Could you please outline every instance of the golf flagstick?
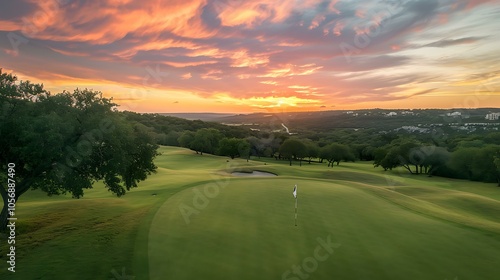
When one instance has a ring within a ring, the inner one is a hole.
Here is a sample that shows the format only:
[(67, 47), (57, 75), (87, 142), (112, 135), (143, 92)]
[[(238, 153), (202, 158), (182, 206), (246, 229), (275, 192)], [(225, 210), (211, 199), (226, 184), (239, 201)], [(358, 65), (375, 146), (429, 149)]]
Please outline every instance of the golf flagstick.
[(297, 198), (295, 198), (295, 226), (297, 226)]
[(294, 189), (293, 194), (295, 198), (295, 226), (297, 226), (297, 199), (298, 201), (297, 196), (297, 185), (295, 185)]

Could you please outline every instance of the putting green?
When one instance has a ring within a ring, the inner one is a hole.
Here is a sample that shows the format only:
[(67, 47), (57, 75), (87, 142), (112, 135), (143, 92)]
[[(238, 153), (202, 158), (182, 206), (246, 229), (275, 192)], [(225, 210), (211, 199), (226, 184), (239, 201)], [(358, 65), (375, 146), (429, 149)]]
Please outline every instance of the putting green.
[[(402, 279), (453, 279), (459, 275), (461, 279), (493, 279), (495, 275), (500, 275), (500, 264), (496, 256), (500, 249), (500, 240), (481, 231), (427, 216), (408, 210), (360, 188), (340, 184), (295, 178), (245, 179), (233, 178), (218, 185), (213, 183), (200, 184), (179, 192), (166, 201), (159, 209), (152, 222), (149, 234), (149, 279), (295, 279)], [(291, 192), (295, 183), (299, 185), (299, 213), (298, 226), (294, 227), (294, 200)], [(319, 239), (330, 244), (332, 252), (321, 246)]]

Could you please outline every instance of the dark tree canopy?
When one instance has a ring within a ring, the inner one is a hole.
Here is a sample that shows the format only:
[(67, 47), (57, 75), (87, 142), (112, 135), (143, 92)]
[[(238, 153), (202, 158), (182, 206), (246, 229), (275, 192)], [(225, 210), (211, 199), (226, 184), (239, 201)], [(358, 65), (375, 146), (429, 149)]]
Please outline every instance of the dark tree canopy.
[(201, 154), (206, 153), (215, 154), (218, 149), (219, 142), (222, 137), (222, 135), (219, 130), (212, 128), (202, 128), (197, 130), (192, 140), (189, 144), (189, 148)]
[(279, 150), (280, 154), (285, 158), (289, 159), (290, 165), (291, 167), (292, 163), (292, 159), (296, 159), (300, 161), (301, 164), (302, 159), (307, 156), (307, 150), (306, 146), (303, 142), (298, 139), (291, 138), (284, 141)]
[(500, 152), (497, 152), (497, 156), (496, 154), (494, 162), (496, 167), (497, 181), (498, 186), (500, 186)]
[(191, 149), (191, 144), (193, 141), (195, 136), (195, 132), (191, 131), (186, 131), (182, 133), (177, 140), (180, 146), (182, 147)]
[(482, 147), (476, 147), (460, 148), (451, 154), (450, 166), (463, 177), (462, 178), (476, 181), (499, 182), (500, 184), (500, 173), (498, 167), (498, 160), (496, 157), (500, 152), (500, 145), (486, 145)]
[(320, 152), (320, 148), (319, 147), (315, 142), (311, 141), (307, 141), (306, 144), (305, 142), (307, 155), (310, 165), (312, 158), (316, 158), (319, 157)]
[(333, 143), (329, 145), (322, 148), (320, 152), (320, 157), (327, 160), (329, 164), (327, 165), (333, 167), (334, 163), (336, 163), (336, 165), (339, 165), (341, 161), (354, 161), (355, 157), (353, 153), (350, 150), (348, 146), (341, 144), (335, 143)]
[[(28, 81), (17, 82), (16, 76), (0, 72), (0, 104), (2, 111), (0, 118), (0, 159), (2, 170), (6, 170), (8, 163), (15, 163), (16, 183), (15, 201), (29, 189), (39, 189), (50, 195), (70, 193), (73, 197), (78, 198), (98, 180), (103, 180), (105, 187), (119, 197), (139, 183), (157, 169), (152, 160), (157, 154), (157, 146), (146, 128), (140, 124), (126, 121), (123, 114), (116, 110), (116, 106), (111, 99), (104, 98), (100, 92), (76, 89), (73, 93), (68, 92), (52, 95), (43, 89), (42, 85), (33, 84)], [(4, 204), (1, 216), (2, 228), (5, 227), (8, 215), (6, 186), (1, 186), (0, 191)]]
[(249, 142), (245, 139), (231, 138), (223, 138), (219, 143), (219, 155), (232, 157), (230, 158), (234, 159), (236, 157), (248, 158), (250, 151), (250, 146)]

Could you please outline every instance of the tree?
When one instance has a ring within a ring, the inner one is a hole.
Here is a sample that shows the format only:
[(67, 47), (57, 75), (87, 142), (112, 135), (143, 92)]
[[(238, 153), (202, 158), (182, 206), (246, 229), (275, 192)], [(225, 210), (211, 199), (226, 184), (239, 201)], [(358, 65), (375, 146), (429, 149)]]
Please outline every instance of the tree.
[[(396, 167), (400, 166), (401, 161), (400, 160), (398, 157), (399, 156), (396, 150), (388, 150), (390, 151), (386, 153), (384, 158), (381, 160), (379, 164), (384, 170), (384, 171), (391, 170)], [(377, 167), (378, 165), (374, 165)]]
[(322, 148), (322, 150), (320, 154), (322, 158), (326, 159), (328, 162), (328, 167), (332, 166), (332, 168), (335, 162), (337, 166), (338, 164), (339, 166), (340, 162), (341, 161), (354, 161), (355, 157), (351, 150), (350, 150), (348, 146), (341, 144), (336, 143), (332, 143), (332, 144), (326, 146)]
[(485, 136), (484, 137), (484, 142), (488, 144), (496, 144), (500, 143), (500, 132), (492, 132)]
[(181, 133), (176, 131), (171, 131), (166, 134), (165, 135), (164, 142), (162, 143), (163, 145), (172, 146), (179, 146), (178, 138), (181, 136)]
[(366, 144), (354, 144), (350, 146), (352, 147), (352, 149), (354, 152), (357, 159), (361, 160), (365, 160), (364, 153), (365, 149), (370, 145)]
[[(22, 81), (18, 83), (15, 76), (0, 72), (0, 104), (2, 111), (0, 118), (0, 160), (3, 170), (7, 170), (8, 165), (14, 165), (15, 188), (0, 187), (0, 191), (3, 201), (3, 207), (0, 216), (0, 229), (6, 229), (7, 219), (12, 213), (8, 209), (8, 202), (17, 202), (21, 195), (30, 189), (39, 189), (50, 195), (70, 193), (76, 199), (83, 196), (84, 189), (92, 188), (94, 182), (102, 180), (107, 189), (118, 196), (124, 195), (126, 191), (137, 186), (138, 182), (146, 179), (156, 168), (152, 160), (157, 154), (157, 147), (153, 138), (143, 126), (125, 121), (123, 114), (115, 110), (116, 106), (111, 99), (103, 98), (101, 93), (88, 90), (76, 90), (72, 93), (66, 92), (54, 95), (44, 90), (42, 85)], [(2, 182), (8, 182), (3, 171)], [(12, 189), (14, 198), (8, 195)]]
[(309, 165), (311, 162), (312, 158), (316, 158), (319, 156), (320, 150), (319, 146), (315, 143), (311, 141), (309, 141), (306, 145), (307, 151), (307, 155), (306, 155), (309, 159)]
[(425, 173), (431, 176), (433, 175), (441, 169), (446, 168), (447, 165), (450, 159), (451, 153), (446, 150), (446, 148), (440, 147), (431, 146), (429, 147), (422, 147), (421, 149), (424, 151), (432, 151), (425, 154), (428, 155), (424, 159), (422, 163), (425, 168)]
[(263, 140), (258, 138), (254, 136), (251, 136), (247, 138), (247, 141), (250, 145), (250, 150), (251, 154), (260, 158), (260, 157), (265, 155), (266, 145), (266, 144)]
[(453, 152), (451, 156), (450, 164), (456, 175), (470, 180), (488, 182), (498, 182), (499, 178), (498, 168), (496, 158), (500, 151), (500, 145), (486, 145), (480, 148), (476, 147), (460, 148)]
[(292, 166), (292, 159), (296, 159), (300, 161), (300, 166), (302, 160), (307, 154), (307, 149), (304, 143), (303, 144), (300, 140), (293, 138), (291, 138), (284, 141), (279, 150), (280, 154), (285, 158), (289, 159), (290, 166)]
[(245, 139), (241, 139), (238, 145), (238, 149), (240, 157), (242, 158), (246, 158), (248, 163), (250, 158), (251, 148), (249, 142)]
[(179, 137), (177, 140), (181, 147), (192, 149), (192, 147), (191, 145), (194, 139), (195, 135), (196, 134), (192, 131), (184, 131)]
[[(383, 147), (378, 148), (374, 149), (373, 153), (374, 161), (373, 165), (376, 167), (380, 166), (382, 162), (386, 156), (388, 152), (388, 149)], [(384, 168), (384, 170), (387, 170), (389, 168)]]
[(466, 141), (462, 141), (458, 143), (459, 148), (480, 148), (484, 146), (485, 144), (483, 140), (475, 139), (474, 140)]
[(212, 128), (202, 128), (197, 130), (195, 134), (190, 148), (203, 155), (203, 152), (213, 154), (215, 154), (218, 148), (219, 142), (222, 137), (222, 135), (219, 130)]
[(419, 174), (419, 167), (422, 167), (423, 161), (425, 155), (419, 150), (420, 146), (417, 142), (410, 139), (401, 138), (403, 139), (394, 139), (391, 144), (382, 148), (378, 148), (374, 150), (374, 167), (381, 166), (386, 170), (391, 170), (396, 167), (401, 166), (408, 170), (411, 173), (413, 173), (412, 166), (415, 166), (415, 173)]
[(219, 155), (232, 157), (230, 158), (233, 159), (237, 157), (247, 158), (248, 160), (250, 149), (250, 145), (247, 140), (243, 139), (231, 138), (223, 138), (219, 143)]
[(498, 153), (498, 154), (495, 158), (494, 162), (496, 167), (497, 177), (497, 181), (499, 188), (500, 186), (500, 153)]
[(480, 150), (477, 148), (459, 148), (451, 154), (450, 165), (454, 172), (454, 176), (458, 178), (467, 179), (471, 180), (473, 178), (472, 169), (472, 159), (476, 153)]
[(374, 160), (374, 153), (375, 147), (368, 145), (362, 150), (361, 155), (361, 160), (365, 160), (367, 161)]
[(264, 156), (274, 156), (278, 153), (282, 143), (284, 142), (283, 137), (278, 137), (277, 138), (275, 134), (271, 134), (268, 136), (260, 139), (264, 149), (263, 154), (264, 152)]
[(495, 163), (495, 157), (500, 151), (500, 145), (486, 145), (478, 150), (472, 159), (472, 164), (471, 169), (473, 180), (481, 181), (486, 182), (498, 182), (498, 173), (497, 166)]
[(419, 166), (423, 163), (424, 155), (418, 150), (420, 146), (418, 143), (412, 140), (407, 140), (409, 141), (405, 141), (398, 146), (393, 147), (391, 150), (393, 150), (399, 161), (399, 165), (404, 167), (406, 169), (411, 173), (413, 173), (410, 167), (415, 166), (415, 174), (419, 174)]

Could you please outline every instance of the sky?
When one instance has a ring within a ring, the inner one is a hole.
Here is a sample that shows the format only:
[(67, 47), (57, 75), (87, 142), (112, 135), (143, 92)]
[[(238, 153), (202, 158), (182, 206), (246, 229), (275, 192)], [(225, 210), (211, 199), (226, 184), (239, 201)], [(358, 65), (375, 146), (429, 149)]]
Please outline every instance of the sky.
[(455, 108), (500, 107), (500, 1), (474, 0), (335, 0), (331, 1), (313, 0), (148, 0), (25, 0), (11, 1), (1, 0), (0, 5), (0, 66), (3, 72), (14, 73), (20, 79), (40, 83), (53, 93), (80, 88), (87, 88), (100, 91), (120, 105), (120, 109), (139, 112), (205, 112), (234, 113), (337, 110), (377, 108)]

